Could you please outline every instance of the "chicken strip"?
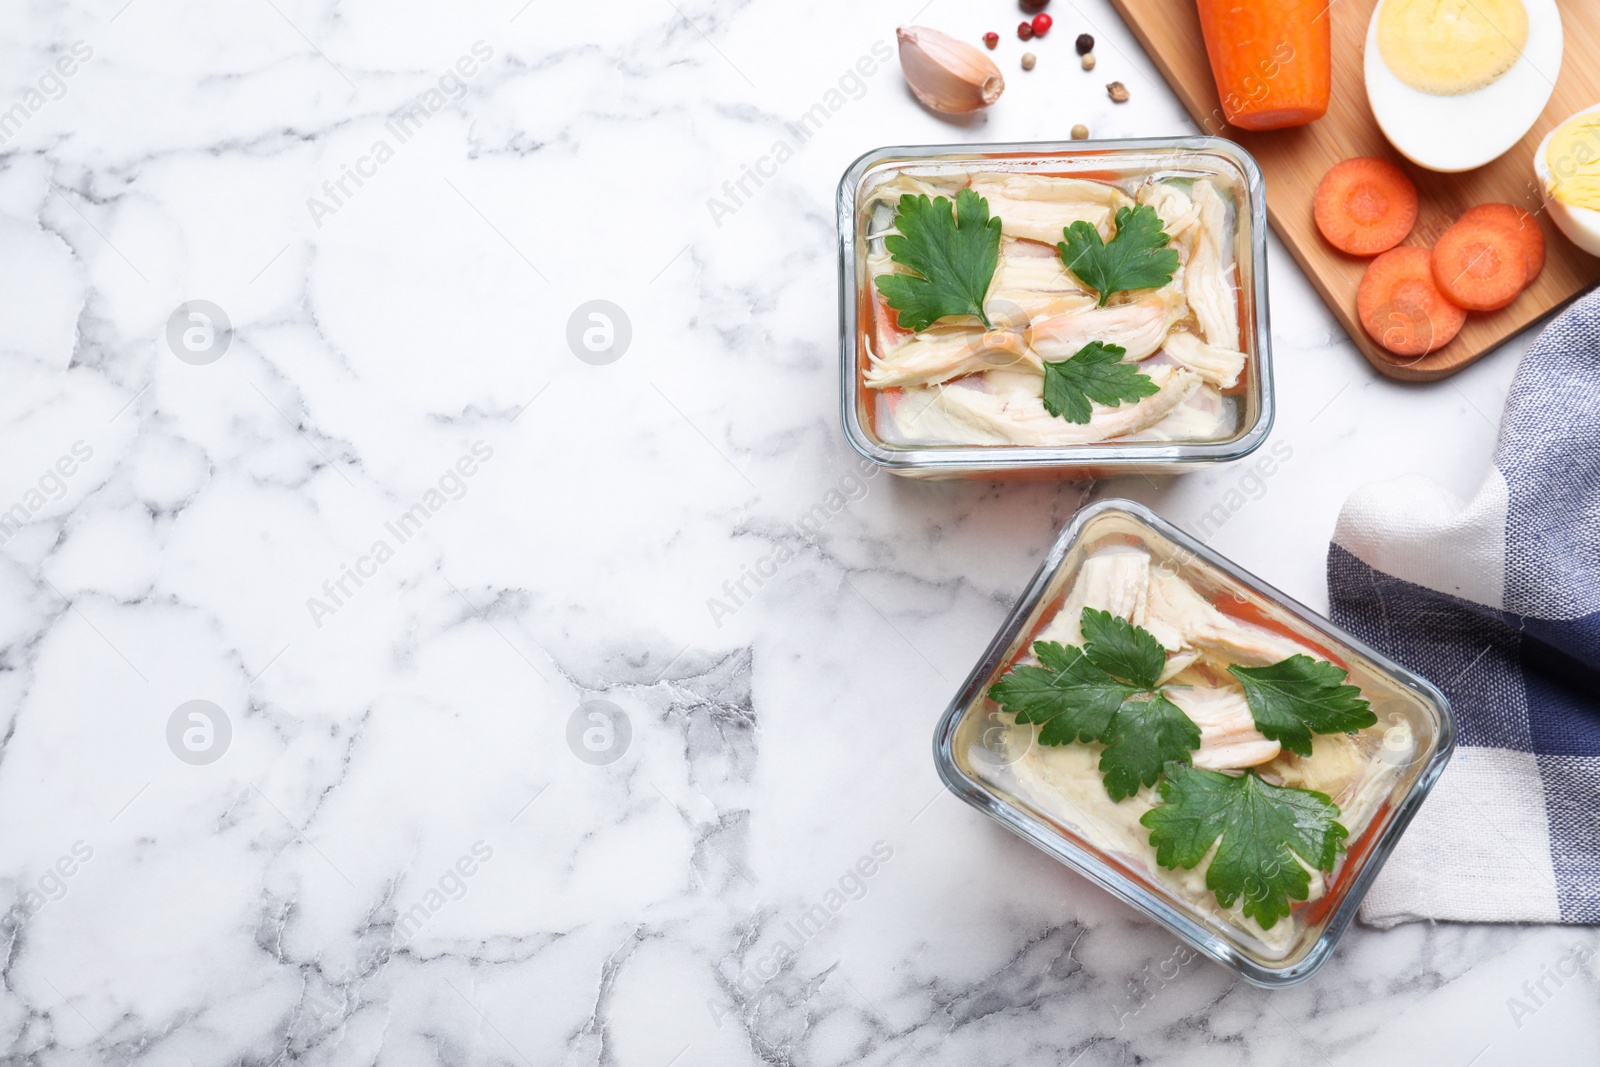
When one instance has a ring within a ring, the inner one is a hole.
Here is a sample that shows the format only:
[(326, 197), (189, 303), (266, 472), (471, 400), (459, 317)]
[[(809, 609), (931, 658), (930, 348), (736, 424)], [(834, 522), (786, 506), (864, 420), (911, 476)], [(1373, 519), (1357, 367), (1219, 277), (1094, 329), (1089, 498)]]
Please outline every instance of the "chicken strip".
[(1097, 181), (1024, 173), (986, 173), (975, 176), (969, 186), (981, 196), (1044, 203), (1084, 203), (1114, 210), (1135, 203), (1129, 196), (1116, 186)]
[(1196, 686), (1167, 688), (1164, 695), (1175, 704), (1201, 729), (1201, 747), (1193, 753), (1192, 760), (1196, 767), (1211, 770), (1240, 769), (1259, 765), (1272, 760), (1281, 753), (1281, 744), (1268, 739), (1256, 729), (1253, 716), (1241, 689)]
[(1172, 325), (1187, 314), (1183, 298), (1175, 287), (1169, 286), (1129, 303), (1112, 305), (1036, 321), (1028, 332), (1029, 345), (1041, 359), (1055, 361), (1070, 359), (1091, 341), (1118, 345), (1127, 350), (1123, 360), (1141, 361), (1160, 350)]
[(1064, 239), (1064, 230), (1076, 221), (1088, 221), (1104, 239), (1110, 235), (1110, 223), (1118, 207), (1132, 205), (1133, 200), (1116, 187), (1097, 182), (1024, 174), (988, 174), (975, 177), (970, 187), (987, 201), (991, 215), (1000, 217), (1003, 236), (1042, 242), (1052, 247)]
[[(1096, 298), (1067, 273), (1053, 251), (1049, 256), (1009, 253), (1003, 248), (985, 303), (985, 310), (993, 326), (1026, 329), (1030, 321), (1086, 310), (1095, 306)], [(886, 274), (909, 274), (907, 270), (894, 262), (887, 252), (872, 252), (866, 257), (867, 277), (874, 280)], [(974, 317), (941, 320), (941, 326), (962, 322), (974, 328), (982, 324)]]
[(1015, 311), (1025, 323), (1082, 313), (1095, 309), (1096, 299), (1093, 295), (1085, 293), (1045, 293), (1016, 290), (994, 292), (988, 303), (992, 320), (1001, 309)]
[(870, 365), (863, 377), (868, 387), (882, 389), (900, 386), (937, 384), (962, 376), (1013, 365), (1031, 370), (1042, 378), (1043, 368), (1037, 356), (1029, 350), (1018, 333), (1007, 330), (978, 331), (971, 328), (936, 326), (912, 337), (880, 357), (869, 349)]
[(1073, 424), (1050, 414), (1042, 405), (1042, 378), (1030, 378), (1035, 383), (1032, 391), (1010, 384), (1022, 375), (1008, 376), (1008, 388), (998, 391), (959, 386), (938, 389), (908, 389), (895, 410), (894, 419), (903, 434), (914, 423), (920, 438), (977, 444), (1013, 444), (1058, 446), (1084, 444), (1134, 434), (1156, 424), (1202, 384), (1198, 376), (1184, 368), (1163, 365), (1150, 368), (1148, 373), (1160, 391), (1137, 402), (1113, 408), (1095, 404), (1088, 424)]
[(1058, 254), (1053, 249), (1048, 256), (1026, 253), (1018, 250), (1019, 242), (1003, 242), (998, 265), (992, 284), (992, 290), (1020, 290), (1059, 293), (1087, 293), (1086, 288), (1065, 269)]
[[(899, 172), (891, 179), (873, 188), (866, 196), (870, 201), (887, 203), (891, 208), (897, 208), (900, 197), (908, 195), (924, 195), (930, 198), (944, 197), (953, 200), (955, 196), (955, 192), (937, 186), (925, 180), (904, 172)], [(874, 237), (882, 236), (882, 232), (870, 234)]]
[(1175, 240), (1185, 235), (1199, 220), (1199, 210), (1188, 195), (1175, 185), (1162, 182), (1151, 182), (1138, 190), (1136, 198), (1139, 203), (1150, 206), (1162, 220), (1163, 230), (1170, 238)]
[(1158, 680), (1159, 684), (1166, 685), (1200, 660), (1202, 656), (1198, 650), (1189, 649), (1170, 653), (1165, 666)]
[(1225, 349), (1236, 349), (1239, 344), (1239, 324), (1235, 288), (1231, 280), (1232, 270), (1227, 251), (1225, 229), (1227, 207), (1210, 182), (1202, 180), (1194, 184), (1194, 201), (1199, 210), (1199, 223), (1193, 236), (1193, 250), (1185, 269), (1185, 292), (1207, 343)]
[[(1183, 403), (1174, 407), (1161, 421), (1147, 430), (1143, 439), (1167, 441), (1188, 441), (1215, 440), (1228, 436), (1237, 425), (1237, 413), (1233, 406), (1214, 386), (1202, 381)], [(1145, 368), (1147, 373), (1159, 364), (1147, 364)]]
[(1037, 639), (1082, 646), (1083, 638), (1080, 626), (1082, 611), (1086, 607), (1104, 611), (1138, 625), (1144, 616), (1149, 581), (1150, 559), (1148, 554), (1137, 548), (1098, 552), (1083, 561), (1075, 580), (1061, 607)]
[[(1092, 341), (1119, 345), (1126, 350), (1124, 360), (1141, 360), (1159, 351), (1173, 322), (1185, 315), (1182, 297), (1171, 287), (1149, 294), (1132, 303), (1103, 307), (1087, 307), (1037, 320), (1022, 337), (1009, 330), (991, 330), (979, 335), (971, 328), (937, 326), (905, 342), (882, 356), (874, 354), (864, 380), (872, 388), (936, 384), (989, 369), (1008, 368), (1044, 375), (1043, 359), (1057, 361), (1071, 358)], [(1040, 298), (1036, 306), (1044, 308), (1070, 306), (1077, 298), (1063, 295)], [(1025, 313), (1030, 309), (1023, 303), (1011, 305)], [(1092, 304), (1092, 299), (1082, 299), (1084, 305)]]
[(1166, 337), (1163, 349), (1168, 356), (1199, 374), (1206, 381), (1221, 388), (1230, 388), (1236, 385), (1246, 360), (1245, 354), (1239, 351), (1206, 343), (1192, 333), (1178, 332)]
[(1275, 663), (1297, 654), (1322, 658), (1313, 651), (1288, 638), (1266, 629), (1236, 620), (1222, 613), (1177, 575), (1158, 570), (1152, 575), (1145, 626), (1169, 652), (1192, 647), (1210, 653), (1223, 662), (1255, 666)]
[(1033, 320), (1086, 310), (1096, 305), (1096, 298), (1065, 270), (1053, 249), (1044, 254), (1044, 246), (1031, 242), (1003, 240), (997, 269), (990, 288), (986, 306), (992, 323), (1025, 330)]

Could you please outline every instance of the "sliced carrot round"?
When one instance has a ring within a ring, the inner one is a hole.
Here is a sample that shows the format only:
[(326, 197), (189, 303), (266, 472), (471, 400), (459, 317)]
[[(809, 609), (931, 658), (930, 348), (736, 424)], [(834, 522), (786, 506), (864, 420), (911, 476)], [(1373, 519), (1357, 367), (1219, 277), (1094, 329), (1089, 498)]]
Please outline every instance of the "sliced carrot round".
[(1374, 340), (1392, 353), (1404, 356), (1421, 356), (1442, 347), (1456, 336), (1465, 321), (1466, 311), (1449, 301), (1434, 282), (1429, 249), (1406, 245), (1384, 252), (1369, 264), (1358, 289), (1358, 314), (1365, 329)]
[(1532, 214), (1505, 203), (1488, 203), (1475, 206), (1463, 214), (1457, 222), (1495, 222), (1514, 230), (1522, 244), (1526, 266), (1526, 284), (1530, 284), (1537, 278), (1544, 264), (1546, 253), (1545, 237), (1536, 218)]
[(1515, 230), (1495, 222), (1475, 221), (1458, 221), (1441, 235), (1432, 250), (1432, 266), (1435, 282), (1451, 302), (1470, 310), (1489, 311), (1507, 306), (1525, 287), (1527, 272), (1522, 243)]
[(1414, 184), (1398, 167), (1384, 160), (1370, 157), (1357, 157), (1340, 162), (1324, 176), (1315, 194), (1314, 217), (1320, 232), (1337, 250), (1356, 255), (1374, 255), (1399, 245), (1411, 232), (1417, 217), (1418, 195)]

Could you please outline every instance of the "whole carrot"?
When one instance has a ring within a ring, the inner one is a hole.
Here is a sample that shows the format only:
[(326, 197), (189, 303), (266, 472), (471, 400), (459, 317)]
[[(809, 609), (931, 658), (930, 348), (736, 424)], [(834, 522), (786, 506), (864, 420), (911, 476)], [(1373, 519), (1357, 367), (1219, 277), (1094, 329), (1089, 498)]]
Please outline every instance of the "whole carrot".
[(1226, 121), (1247, 130), (1267, 130), (1302, 125), (1325, 115), (1329, 101), (1331, 76), (1330, 18), (1327, 0), (1197, 0), (1201, 26)]

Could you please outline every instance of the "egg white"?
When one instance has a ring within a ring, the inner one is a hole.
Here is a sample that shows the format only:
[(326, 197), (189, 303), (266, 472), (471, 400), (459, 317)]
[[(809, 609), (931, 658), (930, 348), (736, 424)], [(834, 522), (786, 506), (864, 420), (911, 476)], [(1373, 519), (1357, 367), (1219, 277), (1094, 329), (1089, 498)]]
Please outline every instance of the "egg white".
[(1578, 247), (1592, 255), (1600, 256), (1600, 211), (1564, 203), (1550, 195), (1551, 175), (1547, 155), (1550, 144), (1560, 128), (1573, 118), (1600, 110), (1600, 104), (1575, 113), (1551, 130), (1541, 141), (1534, 155), (1533, 163), (1547, 213), (1566, 237)]
[(1374, 11), (1365, 43), (1364, 68), (1367, 94), (1377, 122), (1394, 147), (1415, 164), (1438, 172), (1460, 172), (1486, 165), (1514, 146), (1530, 129), (1543, 110), (1559, 77), (1564, 45), (1563, 27), (1556, 0), (1523, 0), (1529, 23), (1527, 44), (1511, 68), (1485, 88), (1458, 95), (1436, 95), (1422, 92), (1403, 82), (1385, 63), (1378, 41), (1379, 16), (1388, 0), (1380, 0)]

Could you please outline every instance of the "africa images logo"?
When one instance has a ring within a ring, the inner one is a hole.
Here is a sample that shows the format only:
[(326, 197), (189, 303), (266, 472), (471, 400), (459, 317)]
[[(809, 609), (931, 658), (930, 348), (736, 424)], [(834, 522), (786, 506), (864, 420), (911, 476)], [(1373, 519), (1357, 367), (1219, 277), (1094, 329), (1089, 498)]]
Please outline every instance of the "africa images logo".
[(225, 754), (231, 743), (232, 736), (231, 721), (221, 707), (209, 700), (197, 699), (183, 703), (170, 714), (166, 727), (166, 737), (169, 748), (178, 759), (191, 765), (201, 766), (216, 762)]

